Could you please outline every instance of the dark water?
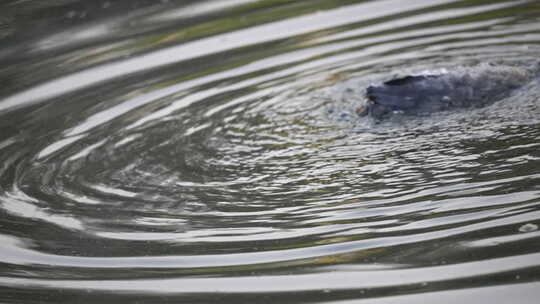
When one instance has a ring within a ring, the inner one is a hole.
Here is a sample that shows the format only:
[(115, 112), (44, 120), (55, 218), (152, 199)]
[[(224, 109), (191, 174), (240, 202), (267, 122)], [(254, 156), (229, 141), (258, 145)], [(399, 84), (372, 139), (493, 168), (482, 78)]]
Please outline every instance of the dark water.
[(295, 303), (308, 302), (365, 303), (538, 303), (540, 296), (540, 80), (532, 79), (505, 99), (485, 108), (451, 111), (417, 118), (399, 117), (378, 123), (354, 114), (366, 85), (400, 74), (491, 63), (526, 69), (533, 65), (540, 52), (540, 3), (536, 1), (474, 1), (470, 0), (370, 1), (119, 1), (3, 1), (0, 12), (0, 303)]

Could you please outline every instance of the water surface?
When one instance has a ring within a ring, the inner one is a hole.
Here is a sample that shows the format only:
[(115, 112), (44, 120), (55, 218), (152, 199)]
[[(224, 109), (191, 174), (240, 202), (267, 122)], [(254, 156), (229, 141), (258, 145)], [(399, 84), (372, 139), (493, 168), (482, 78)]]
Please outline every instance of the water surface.
[(6, 1), (0, 5), (0, 243), (0, 303), (291, 303), (310, 302), (365, 303), (484, 303), (503, 302), (538, 303), (540, 282), (540, 79), (533, 78), (506, 98), (487, 107), (443, 112), (425, 117), (397, 117), (379, 122), (355, 115), (366, 86), (399, 75), (490, 63), (526, 69), (537, 63), (540, 46), (540, 4), (536, 1), (420, 0), (403, 5), (403, 1), (282, 1), (260, 0), (225, 1)]

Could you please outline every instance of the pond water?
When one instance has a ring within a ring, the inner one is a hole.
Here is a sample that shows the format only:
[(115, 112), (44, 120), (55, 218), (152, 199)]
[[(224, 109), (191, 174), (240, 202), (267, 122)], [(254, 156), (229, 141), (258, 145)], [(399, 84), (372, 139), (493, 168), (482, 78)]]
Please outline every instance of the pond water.
[(538, 64), (540, 49), (540, 2), (532, 1), (419, 0), (415, 1), (294, 1), (280, 0), (151, 1), (9, 0), (0, 4), (0, 245), (0, 303), (365, 303), (539, 303), (540, 280), (540, 79), (533, 78), (507, 97), (487, 107), (446, 111), (416, 118), (398, 114), (380, 122), (354, 114), (368, 85), (410, 73), (492, 65), (529, 69)]

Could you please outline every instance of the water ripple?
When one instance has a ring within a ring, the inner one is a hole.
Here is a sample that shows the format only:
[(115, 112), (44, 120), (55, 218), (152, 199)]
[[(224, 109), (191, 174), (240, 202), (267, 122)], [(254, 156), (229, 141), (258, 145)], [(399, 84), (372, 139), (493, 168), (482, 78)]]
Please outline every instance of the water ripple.
[[(397, 116), (383, 122), (357, 116), (356, 110), (368, 85), (408, 73), (485, 69), (501, 66), (529, 72), (538, 61), (540, 8), (535, 1), (418, 1), (405, 7), (398, 1), (350, 1), (339, 4), (325, 1), (276, 2), (244, 0), (184, 4), (172, 1), (152, 5), (142, 1), (137, 9), (112, 1), (85, 10), (79, 0), (39, 6), (30, 1), (0, 5), (12, 13), (15, 6), (31, 15), (46, 12), (55, 17), (34, 36), (20, 32), (26, 26), (0, 14), (0, 40), (7, 42), (0, 52), (0, 77), (6, 84), (0, 91), (0, 242), (0, 302), (93, 303), (106, 296), (115, 303), (142, 301), (188, 302), (243, 301), (294, 302), (346, 301), (364, 298), (375, 301), (422, 301), (441, 294), (441, 302), (475, 293), (492, 301), (502, 288), (534, 295), (539, 273), (540, 176), (539, 77), (531, 77), (510, 96), (488, 107), (436, 113), (428, 117)], [(9, 31), (4, 33), (2, 22), (8, 22)], [(108, 12), (93, 18), (95, 11)], [(62, 19), (73, 27), (60, 26)]]

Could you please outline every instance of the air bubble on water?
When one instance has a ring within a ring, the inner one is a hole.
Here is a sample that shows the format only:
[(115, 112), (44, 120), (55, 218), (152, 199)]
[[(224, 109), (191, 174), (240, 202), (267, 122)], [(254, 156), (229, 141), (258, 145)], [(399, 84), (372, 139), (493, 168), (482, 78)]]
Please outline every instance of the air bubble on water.
[(537, 231), (538, 230), (538, 226), (534, 224), (530, 223), (529, 223), (522, 225), (519, 229), (519, 231), (524, 233), (529, 232)]

